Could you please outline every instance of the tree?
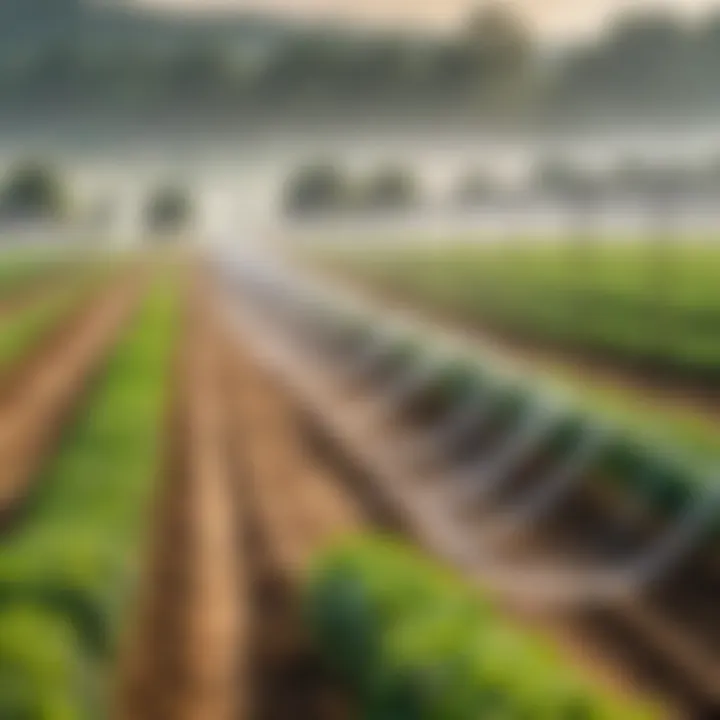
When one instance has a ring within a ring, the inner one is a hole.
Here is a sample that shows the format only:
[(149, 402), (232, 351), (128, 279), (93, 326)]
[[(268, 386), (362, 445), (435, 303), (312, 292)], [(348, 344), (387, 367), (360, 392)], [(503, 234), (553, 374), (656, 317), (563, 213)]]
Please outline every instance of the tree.
[(190, 221), (193, 213), (192, 200), (186, 188), (173, 185), (167, 185), (159, 188), (151, 195), (145, 210), (145, 219), (147, 227), (153, 232), (162, 233), (176, 233), (186, 228)]
[(644, 115), (655, 120), (658, 112), (675, 113), (688, 109), (686, 103), (694, 102), (698, 95), (706, 103), (708, 88), (698, 84), (698, 80), (707, 73), (705, 66), (711, 58), (702, 59), (704, 45), (688, 25), (669, 12), (660, 10), (620, 13), (597, 44), (582, 46), (566, 56), (557, 66), (554, 100), (559, 102), (559, 113), (573, 112), (574, 108), (581, 107), (594, 116)]
[(58, 173), (51, 167), (35, 162), (27, 162), (18, 165), (8, 173), (4, 185), (0, 190), (0, 211), (3, 216), (15, 219), (59, 219), (67, 209), (67, 200), (63, 182)]
[(466, 44), (472, 49), (478, 62), (488, 71), (499, 75), (512, 74), (525, 71), (532, 53), (533, 43), (530, 32), (518, 14), (499, 4), (494, 3), (477, 8), (471, 15), (465, 33)]
[(496, 2), (491, 2), (480, 7), (471, 14), (459, 46), (468, 55), (472, 70), (473, 93), (491, 110), (498, 111), (502, 114), (522, 103), (532, 100), (534, 43), (531, 32), (517, 13)]
[(286, 184), (284, 194), (284, 205), (286, 212), (292, 215), (301, 215), (333, 212), (348, 206), (350, 194), (349, 184), (343, 172), (332, 163), (320, 162), (299, 168), (289, 179)]

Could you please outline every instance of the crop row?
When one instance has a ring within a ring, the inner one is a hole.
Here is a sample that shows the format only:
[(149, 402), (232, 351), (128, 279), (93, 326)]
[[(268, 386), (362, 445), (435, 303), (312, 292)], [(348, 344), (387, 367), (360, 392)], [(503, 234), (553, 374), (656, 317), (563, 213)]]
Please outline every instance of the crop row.
[[(720, 509), (717, 505), (717, 492), (706, 466), (667, 446), (660, 447), (653, 439), (623, 426), (616, 426), (583, 407), (577, 407), (568, 399), (539, 388), (505, 369), (472, 356), (438, 354), (436, 347), (429, 338), (413, 333), (398, 332), (396, 336), (385, 337), (384, 363), (395, 368), (398, 374), (409, 373), (428, 360), (434, 371), (428, 376), (426, 392), (435, 406), (450, 414), (454, 408), (472, 405), (485, 409), (485, 427), (493, 426), (507, 433), (517, 432), (534, 416), (547, 424), (542, 443), (543, 453), (557, 463), (569, 457), (591, 439), (598, 438), (597, 449), (582, 473), (595, 483), (615, 494), (631, 497), (651, 514), (675, 523), (696, 513), (698, 521), (694, 530), (699, 542), (720, 529)], [(377, 341), (376, 329), (371, 317), (347, 314), (334, 309), (329, 311), (335, 336), (331, 343), (345, 353)]]
[(348, 304), (341, 293), (312, 290), (305, 284), (295, 283), (282, 271), (256, 281), (255, 290), (270, 308), (274, 303), (280, 312), (290, 313), (295, 329), (314, 328), (316, 338), (340, 358), (359, 358), (372, 351), (396, 377), (421, 377), (423, 391), (447, 418), (472, 405), (482, 417), (480, 430), (485, 434), (490, 429), (502, 439), (520, 442), (516, 452), (523, 451), (523, 440), (537, 431), (541, 442), (531, 441), (532, 450), (550, 463), (553, 476), (560, 479), (569, 474), (568, 483), (600, 491), (603, 498), (632, 499), (638, 518), (651, 518), (653, 527), (660, 517), (674, 527), (680, 542), (674, 551), (705, 542), (720, 529), (720, 510), (716, 480), (706, 463), (651, 435), (614, 421), (586, 404), (537, 381), (464, 346), (452, 348), (441, 336), (413, 323), (389, 325), (380, 318), (377, 310), (355, 302)]
[(101, 717), (108, 690), (106, 686), (127, 604), (138, 571), (139, 547), (144, 535), (166, 401), (169, 355), (177, 323), (177, 303), (174, 289), (165, 281), (155, 287), (86, 399), (81, 416), (67, 431), (58, 454), (50, 461), (38, 483), (38, 490), (24, 522), (13, 529), (0, 546), (0, 717), (46, 720), (70, 720)]
[(642, 366), (693, 376), (715, 378), (720, 371), (720, 341), (715, 330), (720, 320), (720, 293), (716, 282), (720, 253), (716, 248), (692, 245), (667, 248), (660, 241), (652, 247), (583, 247), (581, 238), (575, 244), (539, 245), (530, 243), (513, 245), (383, 248), (374, 242), (370, 247), (324, 247), (313, 252), (321, 262), (381, 288), (486, 327), (569, 348), (574, 348)]
[(451, 574), (390, 541), (364, 538), (334, 549), (321, 558), (308, 583), (305, 612), (310, 632), (329, 664), (352, 689), (359, 700), (361, 717), (412, 720), (550, 719), (555, 720), (625, 720), (655, 717), (654, 709), (594, 691), (582, 676), (543, 642), (510, 624), (491, 603), (479, 597)]
[(71, 250), (60, 250), (55, 251), (50, 249), (38, 250), (19, 249), (12, 251), (6, 251), (0, 259), (0, 299), (35, 283), (46, 282), (57, 277), (68, 277), (81, 266), (91, 263), (98, 258), (85, 254), (80, 254)]
[(0, 370), (10, 368), (36, 346), (66, 319), (83, 306), (91, 294), (96, 291), (106, 276), (103, 272), (83, 278), (77, 278), (73, 285), (49, 292), (26, 307), (19, 309), (0, 321)]

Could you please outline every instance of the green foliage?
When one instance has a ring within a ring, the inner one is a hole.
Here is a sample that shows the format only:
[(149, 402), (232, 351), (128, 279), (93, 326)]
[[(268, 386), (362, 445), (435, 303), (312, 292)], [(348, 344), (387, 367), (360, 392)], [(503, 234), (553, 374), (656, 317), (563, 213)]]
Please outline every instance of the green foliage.
[(79, 308), (81, 303), (88, 298), (90, 291), (96, 284), (98, 280), (92, 280), (88, 283), (50, 295), (39, 302), (11, 315), (0, 323), (0, 369), (9, 367), (35, 346), (75, 310)]
[(61, 178), (54, 169), (35, 162), (21, 164), (10, 170), (0, 191), (0, 212), (7, 217), (23, 219), (59, 219), (67, 209), (66, 192)]
[(426, 305), (483, 324), (548, 342), (595, 352), (647, 367), (712, 378), (720, 376), (720, 339), (714, 329), (720, 319), (720, 294), (716, 280), (720, 262), (720, 252), (713, 246), (679, 240), (671, 245), (654, 238), (649, 241), (587, 246), (583, 237), (574, 237), (551, 244), (519, 239), (510, 243), (446, 245), (441, 248), (385, 248), (374, 242), (370, 251), (361, 244), (348, 248), (323, 250), (321, 260), (393, 292), (399, 292)]
[[(160, 436), (168, 389), (167, 374), (169, 355), (177, 324), (176, 292), (164, 282), (156, 287), (126, 337), (111, 357), (103, 376), (92, 390), (80, 419), (68, 429), (59, 454), (38, 480), (37, 491), (23, 521), (0, 546), (0, 613), (26, 612), (47, 620), (43, 626), (68, 627), (75, 650), (57, 661), (60, 673), (68, 674), (77, 662), (88, 669), (82, 685), (72, 685), (67, 703), (77, 717), (98, 717), (82, 713), (89, 702), (102, 702), (103, 674), (113, 658), (128, 599), (136, 580), (141, 543), (152, 490), (152, 481), (158, 466)], [(54, 714), (39, 714), (33, 709), (40, 703), (53, 707), (54, 685), (37, 682), (35, 689), (37, 698), (28, 701), (18, 718), (57, 720)], [(0, 663), (0, 685), (17, 674), (32, 679), (50, 659), (40, 647), (28, 661), (28, 667), (11, 663), (7, 672)], [(59, 630), (51, 631), (46, 652), (55, 652), (52, 639)]]
[[(597, 407), (583, 399), (573, 404), (551, 395), (543, 395), (542, 383), (537, 387), (528, 378), (520, 379), (508, 374), (505, 368), (489, 358), (466, 358), (448, 362), (437, 370), (433, 385), (435, 395), (445, 408), (466, 400), (469, 394), (482, 395), (489, 408), (488, 422), (499, 430), (516, 427), (528, 413), (544, 406), (556, 421), (545, 439), (545, 451), (559, 458), (576, 446), (579, 438), (587, 431), (602, 432), (607, 439), (592, 467), (587, 470), (592, 481), (620, 491), (657, 516), (672, 519), (681, 516), (710, 491), (706, 457), (690, 457), (687, 451), (681, 453), (677, 443), (668, 435), (651, 434), (648, 429), (657, 414), (645, 409), (646, 426), (639, 428), (627, 422), (622, 412), (614, 417), (605, 412), (605, 405)], [(410, 337), (399, 337), (386, 354), (400, 365), (412, 366), (416, 358), (427, 352), (429, 341), (420, 334)], [(371, 326), (372, 319), (366, 318), (364, 323), (357, 317), (348, 318), (348, 325), (356, 336), (361, 339)], [(708, 535), (720, 533), (720, 515), (706, 529)], [(717, 457), (716, 441), (712, 439), (712, 449)]]
[(166, 233), (176, 233), (185, 229), (191, 221), (193, 212), (193, 205), (191, 197), (187, 189), (177, 186), (168, 185), (157, 189), (149, 198), (145, 211), (145, 221), (148, 228), (151, 232)]
[(38, 299), (0, 319), (0, 372), (9, 368), (35, 347), (67, 318), (80, 307), (107, 277), (109, 269), (92, 263), (79, 263), (71, 260), (66, 267), (56, 261), (44, 261), (20, 256), (0, 263), (0, 296), (22, 291), (22, 286), (44, 279), (49, 280), (56, 279), (62, 274), (67, 274), (67, 285)]
[(600, 42), (575, 49), (558, 67), (549, 100), (556, 114), (579, 115), (585, 119), (594, 115), (596, 120), (611, 116), (640, 117), (650, 120), (659, 114), (685, 117), (689, 108), (702, 112), (703, 108), (717, 107), (718, 95), (712, 84), (712, 75), (708, 63), (717, 56), (720, 46), (717, 33), (717, 16), (694, 27), (664, 9), (641, 10), (618, 16)]
[(55, 249), (46, 247), (39, 249), (22, 247), (12, 250), (5, 250), (0, 261), (0, 299), (22, 292), (25, 288), (66, 277), (70, 281), (79, 281), (83, 274), (92, 274), (94, 270), (102, 266), (104, 261), (98, 262), (98, 257), (88, 252), (67, 246)]
[(389, 166), (380, 168), (364, 180), (349, 177), (338, 167), (330, 163), (322, 162), (301, 167), (292, 174), (286, 183), (283, 202), (285, 210), (289, 215), (329, 215), (342, 213), (395, 211), (413, 208), (421, 199), (421, 193), (415, 178), (410, 172), (401, 167)]
[[(433, 110), (437, 101), (452, 100), (473, 113), (495, 103), (497, 85), (516, 85), (522, 76), (534, 70), (534, 38), (501, 2), (477, 15), (452, 38), (413, 31), (385, 33), (336, 24), (311, 26), (278, 19), (237, 16), (218, 17), (144, 14), (141, 6), (131, 8), (125, 3), (75, 3), (75, 13), (55, 12), (56, 2), (44, 2), (32, 12), (18, 9), (6, 16), (0, 4), (0, 50), (0, 99), (62, 106), (78, 102), (133, 111), (162, 108), (174, 112), (208, 110), (213, 113), (244, 115), (259, 108), (276, 119), (278, 111), (299, 115), (308, 108), (321, 108), (337, 115), (357, 111), (403, 109), (410, 115), (416, 107)], [(17, 36), (12, 26), (23, 17), (23, 34)]]
[(512, 626), (491, 606), (453, 576), (410, 551), (388, 540), (361, 539), (335, 549), (320, 560), (306, 591), (306, 616), (311, 635), (330, 665), (351, 685), (360, 702), (360, 716), (369, 720), (511, 720), (636, 720), (655, 716), (648, 708), (602, 695), (546, 645)]
[(181, 15), (146, 15), (131, 4), (4, 0), (0, 14), (0, 98), (5, 104), (33, 102), (33, 106), (96, 102), (99, 106), (135, 111), (167, 108), (170, 113), (196, 111), (200, 106), (216, 113), (246, 116), (248, 107), (276, 120), (278, 111), (299, 118), (308, 107), (347, 117), (383, 115), (401, 110), (407, 119), (433, 114), (454, 117), (537, 116), (595, 122), (617, 117), (654, 121), (663, 117), (704, 117), (717, 112), (720, 100), (714, 71), (720, 58), (720, 19), (716, 13), (697, 23), (687, 23), (673, 13), (655, 9), (625, 13), (599, 37), (555, 53), (550, 63), (532, 27), (502, 2), (483, 3), (454, 34), (413, 32), (383, 33), (337, 25), (311, 27), (260, 17), (187, 18)]
[(28, 607), (14, 607), (0, 611), (0, 716), (5, 720), (82, 720), (84, 708), (78, 707), (77, 696), (85, 690), (88, 669), (72, 625), (62, 618)]
[(339, 168), (330, 163), (324, 162), (319, 162), (298, 169), (288, 180), (285, 190), (284, 205), (286, 212), (295, 215), (307, 215), (333, 212), (347, 208), (350, 200), (350, 191), (348, 182), (343, 173)]

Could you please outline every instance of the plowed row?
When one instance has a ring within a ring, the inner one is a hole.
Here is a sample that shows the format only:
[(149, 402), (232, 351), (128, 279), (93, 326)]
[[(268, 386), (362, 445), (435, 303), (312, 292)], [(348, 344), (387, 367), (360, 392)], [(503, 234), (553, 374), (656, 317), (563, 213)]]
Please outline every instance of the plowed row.
[(345, 718), (345, 708), (305, 644), (297, 619), (298, 605), (294, 592), (312, 554), (334, 537), (360, 524), (359, 511), (302, 443), (295, 418), (277, 386), (220, 325), (206, 294), (200, 290), (193, 298), (177, 372), (178, 398), (170, 419), (166, 466), (157, 501), (150, 555), (127, 652), (122, 662), (117, 717), (129, 720), (253, 718)]

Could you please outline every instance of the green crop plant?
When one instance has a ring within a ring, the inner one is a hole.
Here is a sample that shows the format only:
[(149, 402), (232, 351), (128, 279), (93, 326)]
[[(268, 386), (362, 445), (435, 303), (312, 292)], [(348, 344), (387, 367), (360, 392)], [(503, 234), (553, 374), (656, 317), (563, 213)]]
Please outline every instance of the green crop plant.
[(66, 318), (81, 307), (84, 302), (89, 299), (92, 292), (98, 289), (99, 278), (88, 278), (75, 285), (51, 293), (17, 312), (14, 313), (0, 321), (0, 371), (11, 366), (23, 357)]
[[(434, 247), (365, 245), (311, 246), (306, 252), (312, 263), (416, 303), (422, 309), (440, 312), (466, 323), (558, 347), (595, 352), (596, 357), (619, 360), (647, 370), (680, 370), (692, 381), (711, 382), (720, 369), (720, 343), (715, 329), (720, 321), (720, 288), (716, 281), (720, 267), (720, 250), (717, 246), (687, 242), (671, 249), (675, 281), (671, 289), (673, 322), (658, 329), (652, 318), (654, 300), (648, 296), (646, 248), (637, 243), (609, 244), (594, 250), (592, 266), (581, 276), (586, 298), (578, 298), (578, 279), (567, 271), (567, 242), (550, 243), (528, 242), (503, 248), (498, 244), (446, 244)], [(576, 398), (578, 404), (592, 414), (651, 439), (653, 444), (676, 446), (688, 455), (703, 461), (717, 459), (717, 432), (713, 418), (671, 399), (666, 402), (625, 383), (595, 382), (592, 369), (552, 359), (552, 355), (541, 355), (523, 363), (525, 370), (540, 385), (549, 385)], [(478, 342), (478, 353), (483, 361), (503, 360), (503, 353), (483, 352), (483, 342)], [(592, 307), (592, 313), (581, 323), (575, 306)]]
[(84, 707), (78, 705), (78, 697), (88, 698), (90, 666), (85, 660), (77, 635), (71, 623), (64, 618), (27, 606), (16, 606), (0, 610), (0, 706), (2, 717), (8, 720), (79, 720), (90, 710), (91, 701)]
[[(71, 720), (103, 717), (104, 689), (137, 575), (140, 551), (156, 474), (169, 386), (167, 379), (171, 352), (178, 325), (178, 300), (174, 282), (162, 281), (153, 290), (87, 396), (80, 418), (66, 431), (60, 451), (38, 479), (37, 490), (23, 522), (11, 530), (0, 547), (0, 635), (14, 613), (27, 613), (23, 631), (29, 639), (27, 655), (0, 644), (0, 685), (24, 678), (34, 686), (34, 693), (9, 695), (11, 707), (0, 692), (0, 717), (45, 720)], [(47, 628), (48, 644), (37, 641), (38, 628)]]
[(312, 638), (330, 668), (350, 687), (359, 704), (359, 716), (371, 720), (579, 720), (637, 720), (656, 717), (654, 709), (642, 703), (600, 692), (542, 640), (516, 627), (493, 606), (447, 570), (441, 568), (412, 551), (386, 539), (362, 538), (333, 549), (320, 558), (309, 578), (305, 596), (305, 617)]
[(720, 319), (720, 291), (716, 280), (720, 264), (720, 250), (712, 244), (680, 243), (666, 250), (671, 272), (663, 287), (658, 288), (647, 243), (606, 243), (593, 249), (592, 261), (579, 268), (568, 263), (573, 239), (551, 243), (517, 241), (511, 245), (502, 243), (448, 244), (432, 247), (407, 245), (400, 247), (376, 243), (337, 247), (324, 246), (309, 251), (315, 261), (381, 288), (484, 327), (586, 351), (651, 368), (710, 378), (720, 377), (720, 342), (715, 331)]
[[(631, 424), (613, 421), (584, 400), (576, 402), (510, 373), (503, 367), (471, 356), (459, 355), (456, 360), (449, 359), (438, 365), (432, 385), (427, 391), (446, 412), (474, 396), (480, 401), (492, 403), (492, 422), (506, 429), (519, 426), (522, 416), (546, 406), (556, 419), (556, 427), (546, 436), (544, 450), (559, 459), (574, 448), (585, 433), (600, 431), (607, 440), (591, 466), (585, 470), (592, 482), (632, 498), (657, 517), (672, 520), (679, 518), (710, 493), (714, 479), (708, 474), (706, 462), (658, 440), (654, 436), (639, 431)], [(386, 354), (411, 367), (432, 350), (431, 339), (416, 332), (386, 339)], [(353, 335), (361, 343), (373, 326), (371, 316), (348, 315), (344, 341), (350, 343)], [(709, 521), (705, 530), (708, 538), (720, 533), (720, 510), (715, 520)], [(342, 314), (334, 309), (336, 327), (342, 327)]]

